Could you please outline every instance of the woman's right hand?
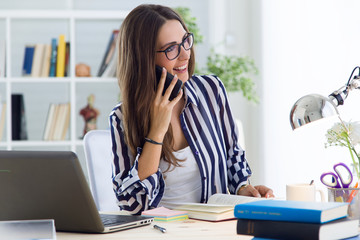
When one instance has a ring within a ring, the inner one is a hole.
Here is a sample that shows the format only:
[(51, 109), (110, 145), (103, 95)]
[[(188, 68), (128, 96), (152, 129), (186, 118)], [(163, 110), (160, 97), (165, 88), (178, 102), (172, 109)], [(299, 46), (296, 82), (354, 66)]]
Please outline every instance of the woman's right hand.
[(165, 68), (163, 68), (161, 77), (158, 86), (155, 99), (154, 100), (151, 107), (151, 122), (150, 129), (149, 133), (147, 137), (155, 141), (159, 142), (163, 142), (164, 137), (168, 129), (170, 123), (172, 111), (174, 107), (180, 100), (183, 94), (183, 90), (180, 91), (176, 98), (169, 102), (169, 98), (174, 87), (178, 79), (176, 74), (171, 83), (165, 92), (164, 97), (162, 94), (164, 88), (166, 75), (167, 72)]

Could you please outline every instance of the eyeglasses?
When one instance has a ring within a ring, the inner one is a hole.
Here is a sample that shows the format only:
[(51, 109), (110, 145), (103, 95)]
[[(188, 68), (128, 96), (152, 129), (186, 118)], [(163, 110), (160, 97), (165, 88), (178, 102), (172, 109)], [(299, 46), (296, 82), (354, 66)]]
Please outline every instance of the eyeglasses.
[(181, 50), (181, 47), (182, 45), (185, 50), (188, 50), (192, 48), (194, 40), (193, 34), (192, 33), (188, 33), (188, 34), (183, 40), (180, 44), (175, 44), (161, 51), (156, 51), (159, 52), (164, 52), (168, 60), (172, 60), (176, 59), (179, 55)]

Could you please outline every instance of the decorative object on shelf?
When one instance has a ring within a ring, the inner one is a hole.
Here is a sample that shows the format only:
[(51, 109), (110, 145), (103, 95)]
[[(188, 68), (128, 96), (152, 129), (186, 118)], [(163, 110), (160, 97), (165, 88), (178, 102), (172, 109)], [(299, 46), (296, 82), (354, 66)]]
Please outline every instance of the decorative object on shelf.
[[(212, 49), (207, 59), (207, 69), (204, 71), (215, 75), (220, 78), (228, 92), (235, 91), (242, 91), (244, 97), (251, 102), (258, 103), (259, 100), (255, 88), (255, 84), (252, 78), (253, 75), (258, 74), (258, 70), (254, 62), (250, 57), (246, 56), (242, 57), (236, 56), (228, 56), (223, 54), (217, 53)], [(175, 9), (183, 19), (187, 26), (189, 30), (194, 36), (194, 44), (203, 43), (203, 37), (201, 34), (196, 22), (196, 18), (191, 16), (190, 9), (186, 7), (177, 7)], [(196, 73), (200, 72), (196, 67), (195, 72)]]
[(80, 63), (76, 65), (75, 70), (76, 77), (91, 77), (91, 69), (89, 65), (82, 63)]
[(94, 107), (95, 96), (92, 94), (88, 96), (87, 100), (88, 102), (86, 106), (80, 110), (80, 115), (82, 115), (85, 121), (85, 124), (82, 138), (88, 131), (92, 130), (97, 129), (96, 123), (97, 119), (98, 114), (99, 116), (99, 111), (95, 108)]

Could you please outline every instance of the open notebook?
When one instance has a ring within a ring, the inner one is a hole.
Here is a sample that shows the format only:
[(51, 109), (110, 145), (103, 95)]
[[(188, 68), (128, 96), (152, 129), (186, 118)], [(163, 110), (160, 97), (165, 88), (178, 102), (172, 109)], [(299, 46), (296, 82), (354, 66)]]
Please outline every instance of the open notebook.
[(56, 230), (61, 231), (90, 232), (111, 232), (150, 224), (153, 220), (153, 218), (139, 216), (121, 215), (103, 215), (99, 214), (93, 199), (91, 192), (84, 175), (78, 159), (75, 153), (68, 151), (0, 151), (0, 220), (54, 219)]

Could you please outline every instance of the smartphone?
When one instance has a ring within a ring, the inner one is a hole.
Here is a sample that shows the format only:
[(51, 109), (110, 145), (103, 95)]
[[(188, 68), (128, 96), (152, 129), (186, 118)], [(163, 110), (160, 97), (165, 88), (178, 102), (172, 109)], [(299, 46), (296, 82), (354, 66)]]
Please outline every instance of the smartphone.
[[(175, 86), (174, 87), (169, 98), (169, 101), (173, 100), (178, 94), (182, 87), (183, 82), (179, 79), (178, 79)], [(164, 95), (166, 90), (169, 86), (174, 77), (173, 75), (167, 72), (167, 75), (165, 80), (164, 89), (162, 95)], [(156, 75), (157, 83), (159, 83), (161, 78), (162, 72), (162, 67), (156, 65), (155, 71), (156, 69)]]

